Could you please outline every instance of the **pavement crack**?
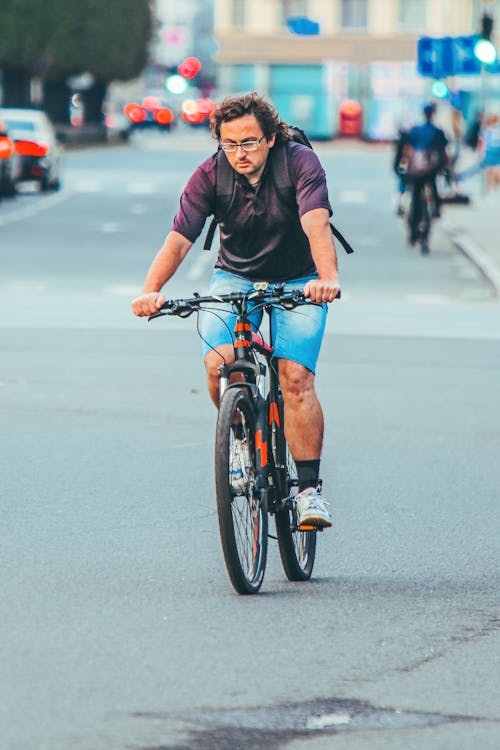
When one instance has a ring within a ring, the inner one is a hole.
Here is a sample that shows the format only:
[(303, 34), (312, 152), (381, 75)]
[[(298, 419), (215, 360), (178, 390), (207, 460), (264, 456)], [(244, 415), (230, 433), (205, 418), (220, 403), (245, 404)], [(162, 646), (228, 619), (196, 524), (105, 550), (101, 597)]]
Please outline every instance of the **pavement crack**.
[(414, 671), (429, 663), (445, 656), (454, 648), (458, 646), (470, 644), (490, 635), (500, 629), (500, 618), (495, 616), (489, 618), (485, 623), (477, 627), (465, 627), (461, 633), (457, 634), (451, 635), (448, 640), (449, 647), (433, 651), (429, 654), (415, 660), (409, 664), (399, 668), (397, 671), (407, 673)]

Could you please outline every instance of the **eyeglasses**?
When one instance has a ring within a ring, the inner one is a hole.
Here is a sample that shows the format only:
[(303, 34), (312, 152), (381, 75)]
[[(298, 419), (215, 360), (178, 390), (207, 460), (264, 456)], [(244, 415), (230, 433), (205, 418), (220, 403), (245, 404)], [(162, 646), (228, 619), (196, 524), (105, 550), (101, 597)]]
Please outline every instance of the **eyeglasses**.
[(236, 152), (240, 146), (245, 152), (252, 151), (256, 151), (261, 143), (265, 136), (263, 135), (258, 139), (254, 139), (239, 143), (227, 142), (220, 142), (221, 149), (225, 152), (229, 152), (231, 153)]

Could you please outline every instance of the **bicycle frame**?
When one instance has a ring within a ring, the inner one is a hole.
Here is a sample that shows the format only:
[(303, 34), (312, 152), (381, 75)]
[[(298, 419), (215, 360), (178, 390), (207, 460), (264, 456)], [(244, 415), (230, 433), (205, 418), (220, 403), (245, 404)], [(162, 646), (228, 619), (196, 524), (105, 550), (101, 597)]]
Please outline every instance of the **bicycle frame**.
[[(255, 488), (260, 494), (265, 493), (270, 512), (275, 512), (285, 507), (287, 498), (282, 499), (279, 492), (280, 480), (276, 464), (278, 432), (283, 429), (283, 410), (281, 406), (281, 394), (277, 364), (273, 360), (273, 350), (259, 335), (252, 332), (246, 300), (238, 304), (238, 313), (234, 328), (234, 348), (235, 362), (229, 365), (224, 364), (219, 367), (219, 391), (221, 399), (228, 388), (247, 388), (253, 399), (256, 407), (256, 466), (257, 474)], [(267, 303), (263, 308), (269, 318), (270, 341), (271, 333), (270, 311), (273, 305)], [(230, 383), (230, 377), (235, 374), (240, 374), (244, 379)], [(266, 394), (264, 380), (269, 373), (269, 388)], [(265, 359), (265, 364), (259, 359), (258, 354)]]

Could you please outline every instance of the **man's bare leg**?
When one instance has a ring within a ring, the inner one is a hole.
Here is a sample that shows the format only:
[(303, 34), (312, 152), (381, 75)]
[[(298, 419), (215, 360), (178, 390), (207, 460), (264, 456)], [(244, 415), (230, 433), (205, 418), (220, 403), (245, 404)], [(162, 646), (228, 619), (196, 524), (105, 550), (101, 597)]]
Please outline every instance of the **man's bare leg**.
[(279, 363), (280, 381), (285, 404), (285, 433), (294, 461), (320, 460), (323, 442), (324, 422), (323, 411), (316, 393), (314, 383), (314, 374), (302, 365), (290, 360), (280, 359)]
[(323, 440), (324, 420), (322, 409), (315, 391), (313, 373), (303, 366), (293, 361), (281, 359), (279, 364), (280, 370), (280, 379), (285, 405), (285, 432), (291, 452), (296, 464), (299, 492), (296, 497), (299, 524), (305, 526), (311, 525), (326, 528), (332, 525), (332, 519), (318, 488), (319, 480), (320, 460)]
[(205, 357), (205, 364), (207, 375), (207, 380), (209, 395), (215, 406), (219, 408), (219, 379), (218, 368), (223, 364), (230, 364), (234, 362), (234, 349), (231, 343), (219, 346), (216, 350), (210, 351)]

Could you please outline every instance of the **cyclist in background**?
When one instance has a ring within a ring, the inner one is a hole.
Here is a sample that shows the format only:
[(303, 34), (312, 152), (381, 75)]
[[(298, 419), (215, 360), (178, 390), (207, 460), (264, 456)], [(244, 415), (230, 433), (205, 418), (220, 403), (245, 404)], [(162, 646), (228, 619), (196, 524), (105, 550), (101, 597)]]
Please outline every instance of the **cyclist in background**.
[(447, 150), (448, 140), (443, 130), (438, 127), (432, 122), (437, 108), (434, 103), (425, 104), (423, 109), (424, 123), (414, 126), (402, 135), (402, 151), (406, 160), (406, 171), (407, 179), (415, 184), (420, 180), (430, 184), (432, 190), (434, 207), (434, 217), (440, 217), (440, 199), (436, 182), (436, 175), (446, 167), (448, 161)]
[[(252, 291), (254, 281), (286, 282), (288, 288), (304, 288), (304, 295), (321, 306), (304, 306), (298, 315), (276, 309), (272, 313), (273, 340), (285, 405), (285, 426), (288, 443), (297, 467), (299, 492), (296, 498), (300, 524), (310, 523), (324, 527), (331, 526), (331, 517), (321, 493), (319, 476), (324, 424), (323, 412), (315, 390), (315, 370), (326, 322), (327, 303), (332, 302), (340, 289), (336, 252), (329, 224), (331, 210), (324, 171), (314, 150), (292, 141), (288, 128), (271, 105), (256, 93), (225, 98), (215, 109), (211, 118), (211, 130), (224, 154), (213, 154), (195, 170), (181, 196), (179, 209), (172, 227), (148, 272), (141, 296), (132, 302), (133, 313), (142, 317), (158, 311), (165, 299), (160, 290), (175, 272), (204, 227), (207, 216), (217, 215), (220, 228), (220, 247), (209, 291), (213, 295), (235, 291)], [(201, 321), (204, 360), (207, 371), (209, 394), (217, 407), (219, 398), (218, 366), (233, 361), (232, 331), (234, 314), (228, 311), (224, 320), (205, 314)], [(286, 149), (291, 176), (295, 190), (294, 208), (284, 202), (272, 179), (271, 162), (278, 149)], [(226, 158), (233, 170), (235, 182), (232, 197), (221, 213), (216, 192), (217, 158)]]

